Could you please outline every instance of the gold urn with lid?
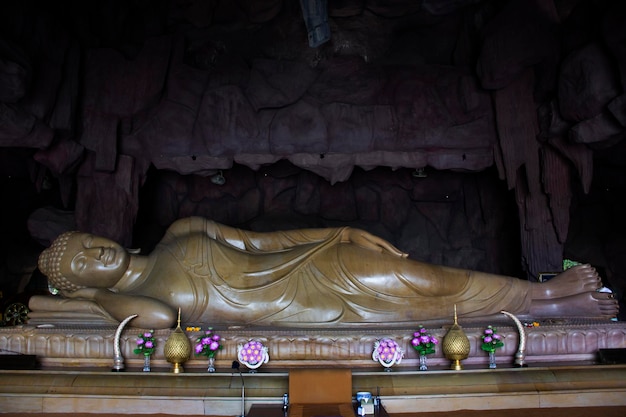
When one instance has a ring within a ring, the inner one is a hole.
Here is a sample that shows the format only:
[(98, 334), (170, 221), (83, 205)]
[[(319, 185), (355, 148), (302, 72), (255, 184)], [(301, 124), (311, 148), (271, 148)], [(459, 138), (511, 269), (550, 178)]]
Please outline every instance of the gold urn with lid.
[(470, 343), (468, 338), (461, 327), (458, 323), (456, 305), (454, 307), (454, 322), (442, 340), (442, 352), (446, 358), (452, 361), (451, 369), (456, 370), (462, 370), (461, 361), (467, 358), (470, 352)]
[(187, 336), (180, 326), (181, 319), (180, 317), (181, 313), (179, 308), (178, 315), (177, 327), (169, 336), (164, 346), (164, 355), (167, 361), (173, 364), (172, 373), (181, 373), (185, 371), (182, 364), (189, 360), (191, 353), (191, 344)]

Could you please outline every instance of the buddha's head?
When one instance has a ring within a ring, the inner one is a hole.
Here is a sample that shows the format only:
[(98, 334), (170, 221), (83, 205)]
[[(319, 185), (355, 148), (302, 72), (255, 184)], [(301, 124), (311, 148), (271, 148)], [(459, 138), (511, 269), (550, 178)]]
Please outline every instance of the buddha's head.
[(47, 276), (51, 286), (65, 292), (72, 292), (85, 287), (109, 288), (115, 285), (127, 270), (130, 258), (128, 253), (117, 243), (109, 239), (75, 231), (60, 234), (53, 242), (50, 247), (44, 250), (39, 257), (38, 264), (40, 271)]

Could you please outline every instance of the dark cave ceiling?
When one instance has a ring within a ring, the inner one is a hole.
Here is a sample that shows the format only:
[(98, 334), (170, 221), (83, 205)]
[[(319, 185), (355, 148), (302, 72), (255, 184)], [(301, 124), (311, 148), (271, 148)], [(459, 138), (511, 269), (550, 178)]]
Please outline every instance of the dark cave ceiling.
[[(623, 2), (568, 0), (492, 0), (300, 1), (272, 0), (254, 1), (147, 0), (141, 1), (99, 1), (15, 2), (6, 6), (0, 20), (0, 139), (5, 177), (26, 171), (40, 193), (50, 178), (59, 183), (61, 205), (73, 208), (76, 223), (81, 229), (105, 233), (121, 241), (129, 241), (137, 211), (139, 191), (149, 167), (205, 176), (238, 164), (255, 169), (284, 159), (333, 183), (345, 181), (356, 167), (422, 168), (476, 172), (493, 166), (515, 195), (522, 220), (522, 249), (535, 270), (561, 257), (569, 223), (569, 213), (574, 190), (589, 191), (599, 164), (618, 189), (624, 182), (624, 135), (626, 123), (626, 8)], [(105, 227), (93, 219), (93, 206), (119, 217)]]

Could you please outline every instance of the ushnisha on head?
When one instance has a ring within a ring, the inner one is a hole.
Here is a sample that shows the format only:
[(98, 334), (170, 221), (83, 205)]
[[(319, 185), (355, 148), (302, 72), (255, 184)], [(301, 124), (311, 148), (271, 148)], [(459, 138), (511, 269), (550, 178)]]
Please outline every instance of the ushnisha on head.
[(76, 231), (69, 231), (58, 236), (53, 242), (50, 247), (44, 250), (40, 255), (38, 259), (38, 266), (41, 272), (46, 275), (51, 286), (61, 291), (72, 292), (85, 287), (76, 285), (67, 279), (61, 272), (61, 263), (67, 251), (67, 244), (71, 236), (79, 232)]

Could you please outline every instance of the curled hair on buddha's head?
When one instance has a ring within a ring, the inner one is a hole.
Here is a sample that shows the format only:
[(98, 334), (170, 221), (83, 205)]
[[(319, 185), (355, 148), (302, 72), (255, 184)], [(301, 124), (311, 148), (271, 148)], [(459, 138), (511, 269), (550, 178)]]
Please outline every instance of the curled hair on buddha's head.
[(56, 289), (63, 291), (72, 292), (85, 287), (83, 286), (79, 286), (69, 281), (61, 272), (61, 262), (65, 254), (67, 247), (67, 243), (71, 236), (79, 232), (75, 231), (69, 231), (58, 236), (52, 243), (49, 248), (45, 249), (40, 255), (38, 259), (38, 267), (41, 272), (48, 277), (49, 284)]

